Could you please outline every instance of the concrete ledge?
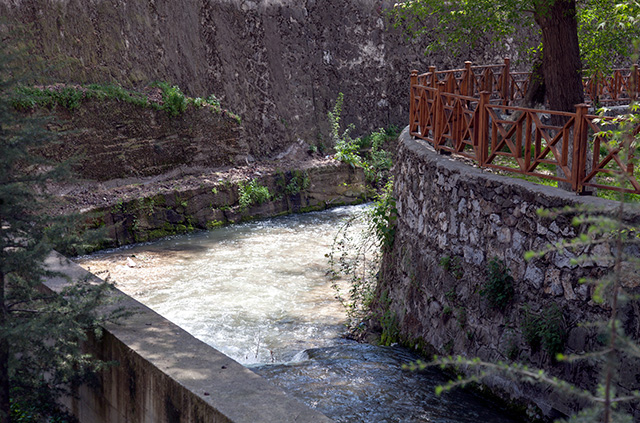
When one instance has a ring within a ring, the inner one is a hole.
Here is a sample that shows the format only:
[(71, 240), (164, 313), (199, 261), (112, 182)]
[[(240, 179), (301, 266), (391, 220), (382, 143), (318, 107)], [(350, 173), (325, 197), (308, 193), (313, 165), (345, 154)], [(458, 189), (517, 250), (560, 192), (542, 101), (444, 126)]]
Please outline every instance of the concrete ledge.
[[(88, 350), (104, 360), (114, 360), (120, 363), (99, 375), (97, 384), (93, 387), (83, 386), (79, 391), (80, 399), (69, 401), (68, 406), (81, 422), (233, 422), (237, 423), (274, 422), (332, 422), (327, 417), (296, 400), (237, 362), (197, 339), (139, 302), (116, 290), (116, 295), (120, 298), (119, 305), (136, 312), (119, 324), (105, 326), (105, 334), (99, 341), (90, 343)], [(45, 262), (48, 269), (65, 275), (72, 281), (88, 278), (99, 279), (58, 253), (52, 253)], [(45, 285), (55, 291), (59, 291), (70, 281), (62, 276), (45, 281)]]

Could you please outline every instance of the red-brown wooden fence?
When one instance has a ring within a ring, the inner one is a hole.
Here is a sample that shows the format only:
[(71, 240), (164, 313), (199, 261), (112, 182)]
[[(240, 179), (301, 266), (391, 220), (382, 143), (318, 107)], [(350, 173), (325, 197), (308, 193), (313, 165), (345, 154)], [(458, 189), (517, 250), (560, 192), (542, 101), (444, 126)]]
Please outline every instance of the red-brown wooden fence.
[[(411, 72), (410, 117), (410, 134), (432, 144), (436, 150), (454, 153), (473, 159), (481, 166), (569, 183), (573, 190), (581, 194), (586, 186), (640, 194), (640, 184), (634, 174), (631, 158), (625, 158), (620, 146), (612, 145), (601, 133), (602, 129), (607, 129), (612, 119), (588, 114), (589, 104), (578, 104), (574, 113), (516, 107), (510, 105), (513, 101), (524, 97), (528, 84), (528, 73), (509, 73), (509, 60), (505, 59), (505, 64), (477, 67), (466, 61), (465, 68), (439, 72), (431, 66), (428, 73), (419, 75), (417, 71)], [(627, 73), (616, 71), (599, 95), (607, 95), (613, 101), (629, 100), (638, 97), (638, 70), (636, 66)], [(621, 184), (613, 175), (623, 175)], [(640, 131), (639, 125), (634, 130), (636, 136)], [(587, 83), (584, 87), (597, 86)], [(627, 94), (620, 92), (624, 88)]]
[[(472, 66), (472, 62), (467, 61), (464, 68), (451, 70), (437, 71), (435, 66), (429, 67), (428, 72), (418, 75), (420, 84), (436, 89), (440, 82), (445, 82), (445, 92), (473, 96), (478, 98), (481, 91), (488, 91), (492, 100), (499, 101), (506, 106), (524, 98), (531, 80), (532, 74), (528, 72), (510, 72), (510, 59), (506, 58), (502, 64), (478, 66)], [(640, 91), (640, 70), (637, 64), (629, 69), (614, 69), (611, 75), (604, 77), (600, 74), (590, 76), (583, 78), (583, 84), (586, 102), (599, 104), (616, 103), (625, 103), (638, 98)]]

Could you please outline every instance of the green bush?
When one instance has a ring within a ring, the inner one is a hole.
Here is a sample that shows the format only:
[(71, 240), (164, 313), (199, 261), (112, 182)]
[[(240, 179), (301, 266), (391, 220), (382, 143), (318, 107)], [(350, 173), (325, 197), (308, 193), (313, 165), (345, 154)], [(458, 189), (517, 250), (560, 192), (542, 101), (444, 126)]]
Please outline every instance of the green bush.
[(292, 171), (292, 177), (284, 189), (285, 193), (289, 195), (294, 195), (302, 191), (307, 189), (310, 185), (310, 179), (307, 171)]
[(396, 206), (396, 201), (393, 195), (393, 181), (391, 178), (387, 183), (378, 196), (371, 209), (369, 223), (370, 229), (375, 235), (382, 249), (390, 249), (394, 242), (396, 230), (397, 211)]
[(350, 134), (353, 129), (353, 125), (349, 125), (342, 133), (340, 121), (343, 103), (343, 94), (340, 92), (333, 108), (328, 114), (328, 118), (331, 129), (331, 138), (335, 151), (335, 159), (349, 164), (355, 167), (363, 168), (366, 179), (377, 187), (383, 186), (388, 179), (390, 170), (393, 164), (391, 152), (385, 149), (385, 145), (390, 141), (396, 139), (398, 135), (398, 130), (397, 126), (391, 126), (387, 129), (379, 129), (366, 136), (357, 138), (351, 138)]
[(165, 111), (173, 117), (179, 116), (181, 114), (185, 111), (188, 103), (186, 98), (178, 86), (172, 86), (165, 82), (160, 82), (156, 85), (161, 89), (163, 102), (161, 109)]
[(37, 106), (52, 108), (58, 105), (72, 111), (80, 106), (81, 102), (85, 95), (81, 88), (73, 86), (66, 87), (30, 87), (22, 86), (15, 89), (12, 95), (11, 103), (14, 108), (20, 110), (27, 110), (32, 109)]
[(158, 82), (151, 85), (160, 88), (162, 95), (162, 104), (150, 101), (145, 93), (126, 90), (121, 86), (110, 84), (105, 85), (97, 84), (90, 84), (85, 86), (75, 85), (55, 85), (43, 87), (19, 86), (11, 92), (10, 99), (12, 107), (18, 110), (31, 110), (37, 106), (51, 109), (57, 106), (63, 107), (71, 111), (80, 107), (82, 101), (93, 99), (100, 100), (111, 99), (130, 103), (142, 107), (149, 107), (159, 110), (163, 110), (175, 117), (183, 113), (190, 103), (197, 108), (208, 106), (212, 112), (225, 115), (230, 117), (240, 124), (242, 119), (237, 115), (221, 107), (220, 102), (214, 95), (210, 95), (207, 99), (186, 97), (177, 86), (172, 86), (165, 82)]
[(460, 256), (449, 256), (447, 255), (440, 258), (439, 264), (444, 270), (449, 272), (454, 278), (458, 279), (462, 278), (463, 274), (462, 263)]
[(514, 293), (514, 289), (513, 284), (514, 280), (510, 273), (510, 269), (506, 266), (504, 262), (496, 257), (489, 260), (487, 279), (485, 282), (484, 287), (481, 291), (481, 295), (486, 297), (493, 308), (504, 311), (506, 307), (513, 297)]
[(261, 204), (270, 200), (272, 196), (267, 187), (259, 185), (255, 178), (246, 183), (241, 182), (238, 184), (240, 209), (243, 210), (254, 204)]
[(551, 303), (551, 305), (543, 310), (540, 314), (533, 313), (528, 305), (523, 308), (524, 315), (521, 326), (524, 338), (528, 345), (535, 351), (539, 350), (541, 346), (554, 358), (564, 351), (567, 336), (564, 321), (563, 313), (556, 303)]

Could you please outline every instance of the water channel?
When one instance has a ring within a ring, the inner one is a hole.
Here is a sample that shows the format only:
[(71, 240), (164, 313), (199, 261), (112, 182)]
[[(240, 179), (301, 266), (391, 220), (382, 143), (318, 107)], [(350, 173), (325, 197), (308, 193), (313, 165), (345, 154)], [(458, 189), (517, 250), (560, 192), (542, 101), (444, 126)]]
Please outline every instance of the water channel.
[(504, 423), (517, 421), (495, 405), (469, 392), (459, 390), (440, 397), (434, 395), (434, 387), (447, 381), (447, 377), (435, 369), (422, 373), (403, 371), (401, 365), (419, 358), (406, 349), (359, 344), (343, 338), (345, 315), (326, 275), (328, 254), (340, 221), (363, 211), (363, 206), (352, 206), (301, 215), (295, 215), (236, 225), (98, 253), (78, 260), (81, 265), (104, 277), (108, 274), (119, 288), (200, 339), (233, 358), (287, 391), (292, 395), (338, 422), (489, 422)]

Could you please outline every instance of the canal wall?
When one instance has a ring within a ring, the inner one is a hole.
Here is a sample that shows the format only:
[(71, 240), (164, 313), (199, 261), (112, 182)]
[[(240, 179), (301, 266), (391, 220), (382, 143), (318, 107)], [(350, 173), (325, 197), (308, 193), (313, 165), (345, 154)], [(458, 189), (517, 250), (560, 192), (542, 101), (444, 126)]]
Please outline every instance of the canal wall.
[[(78, 388), (78, 398), (68, 398), (65, 404), (81, 422), (133, 423), (142, 422), (167, 423), (190, 422), (214, 423), (297, 422), (332, 422), (327, 417), (299, 402), (248, 369), (194, 337), (148, 308), (115, 289), (116, 305), (133, 313), (116, 324), (107, 324), (102, 338), (89, 340), (86, 350), (102, 360), (118, 363), (99, 373), (93, 383)], [(45, 286), (58, 293), (71, 281), (98, 279), (60, 254), (52, 253), (45, 262), (47, 269), (60, 274), (45, 281)]]
[[(428, 354), (457, 355), (494, 362), (518, 362), (547, 370), (550, 374), (570, 381), (583, 388), (593, 388), (598, 381), (598, 366), (592, 361), (556, 362), (554, 350), (574, 355), (601, 349), (601, 341), (595, 329), (582, 324), (609, 316), (609, 307), (593, 302), (593, 285), (580, 283), (581, 278), (599, 277), (611, 271), (613, 264), (608, 243), (584, 247), (581, 251), (549, 252), (543, 257), (526, 261), (523, 256), (528, 250), (541, 251), (550, 244), (574, 237), (587, 228), (573, 226), (571, 213), (551, 217), (537, 214), (539, 208), (591, 207), (606, 215), (613, 213), (616, 203), (595, 197), (581, 197), (569, 192), (491, 173), (437, 153), (423, 141), (414, 139), (405, 130), (400, 137), (395, 169), (394, 193), (397, 200), (397, 225), (393, 247), (385, 253), (378, 294), (377, 311), (385, 323), (385, 330), (394, 332), (401, 341)], [(519, 382), (496, 373), (484, 381), (496, 394), (527, 404), (532, 415), (554, 417), (571, 414), (580, 404), (549, 388)], [(488, 279), (502, 277), (489, 269), (493, 258), (501, 259), (507, 267), (497, 272), (513, 276), (513, 298), (504, 304), (502, 310), (491, 305), (486, 294)], [(640, 330), (637, 304), (628, 303), (620, 314), (627, 333), (638, 340)], [(620, 393), (640, 388), (635, 371), (618, 374), (616, 389)], [(623, 219), (636, 224), (640, 222), (640, 209), (633, 207), (627, 209)], [(626, 289), (637, 292), (640, 279), (634, 275), (623, 282)], [(621, 365), (628, 369), (637, 369), (640, 363), (633, 358)], [(592, 259), (575, 263), (572, 259), (581, 253), (593, 255)]]

